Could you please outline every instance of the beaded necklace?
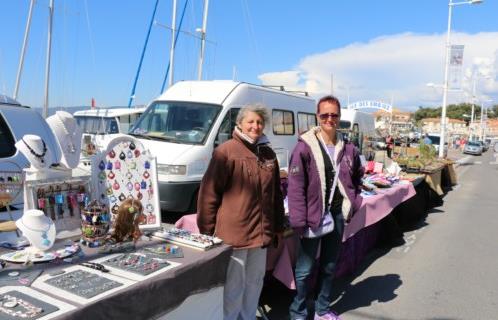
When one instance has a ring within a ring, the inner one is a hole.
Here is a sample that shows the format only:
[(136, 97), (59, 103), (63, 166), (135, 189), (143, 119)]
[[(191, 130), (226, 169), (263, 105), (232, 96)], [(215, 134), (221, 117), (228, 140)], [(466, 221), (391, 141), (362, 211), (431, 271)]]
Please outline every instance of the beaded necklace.
[[(32, 318), (42, 313), (43, 309), (32, 304), (22, 299), (6, 294), (0, 298), (1, 303), (0, 306), (0, 312), (1, 312), (13, 317), (28, 318)], [(20, 310), (14, 311), (15, 306), (20, 306), (27, 311), (22, 311)]]
[(32, 155), (33, 155), (42, 163), (44, 163), (44, 157), (47, 151), (47, 148), (45, 142), (42, 140), (41, 139), (43, 146), (43, 150), (41, 154), (36, 153), (30, 145), (23, 139), (21, 139), (28, 149)]

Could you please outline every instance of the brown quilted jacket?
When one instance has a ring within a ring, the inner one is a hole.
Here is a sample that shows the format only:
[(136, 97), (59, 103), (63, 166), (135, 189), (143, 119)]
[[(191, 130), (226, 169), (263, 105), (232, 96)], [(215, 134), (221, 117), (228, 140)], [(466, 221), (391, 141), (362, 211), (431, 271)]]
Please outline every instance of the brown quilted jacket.
[(224, 143), (215, 149), (210, 163), (201, 183), (197, 206), (198, 210), (197, 223), (201, 233), (219, 237), (226, 243), (240, 249), (263, 247), (270, 244), (276, 232), (283, 232), (283, 224), (284, 212), (282, 195), (280, 189), (279, 169), (275, 154), (269, 145), (250, 144), (234, 133), (232, 139)]

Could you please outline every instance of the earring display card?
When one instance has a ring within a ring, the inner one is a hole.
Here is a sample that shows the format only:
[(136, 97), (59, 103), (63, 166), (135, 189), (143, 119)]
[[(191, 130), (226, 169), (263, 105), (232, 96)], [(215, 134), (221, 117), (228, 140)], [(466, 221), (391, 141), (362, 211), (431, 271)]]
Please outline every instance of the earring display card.
[(143, 250), (147, 252), (153, 253), (159, 257), (168, 259), (171, 258), (182, 258), (184, 257), (182, 248), (180, 246), (171, 244), (162, 244), (158, 245), (149, 247), (145, 247)]
[(140, 141), (130, 136), (119, 136), (110, 142), (105, 153), (101, 153), (92, 158), (92, 172), (93, 180), (96, 184), (97, 196), (101, 201), (107, 204), (114, 220), (116, 217), (119, 207), (123, 201), (129, 198), (139, 200), (142, 205), (145, 217), (139, 225), (140, 229), (157, 229), (160, 227), (161, 215), (159, 204), (159, 198), (156, 165), (156, 158), (149, 153), (144, 147)]
[(75, 309), (76, 307), (48, 296), (37, 291), (27, 287), (11, 286), (2, 286), (0, 289), (0, 320), (7, 320), (23, 318), (46, 320), (57, 317), (67, 312)]
[(113, 274), (137, 281), (146, 279), (167, 271), (180, 265), (180, 263), (169, 261), (159, 257), (156, 255), (151, 253), (140, 251), (140, 252), (116, 254), (92, 261), (93, 262), (100, 263), (110, 270), (111, 274)]
[(28, 269), (6, 269), (0, 271), (0, 287), (11, 285), (14, 286), (19, 285), (26, 286), (30, 286), (33, 281), (43, 272), (39, 269), (32, 270)]
[(32, 286), (80, 304), (86, 304), (97, 300), (112, 293), (127, 287), (135, 282), (108, 274), (103, 273), (99, 271), (77, 265), (65, 269), (63, 274), (52, 276), (48, 274), (42, 275), (34, 282)]
[(174, 228), (170, 229), (164, 229), (153, 233), (154, 237), (167, 240), (167, 241), (191, 247), (196, 249), (207, 250), (224, 242), (219, 238), (201, 234), (197, 233), (192, 233), (184, 229)]

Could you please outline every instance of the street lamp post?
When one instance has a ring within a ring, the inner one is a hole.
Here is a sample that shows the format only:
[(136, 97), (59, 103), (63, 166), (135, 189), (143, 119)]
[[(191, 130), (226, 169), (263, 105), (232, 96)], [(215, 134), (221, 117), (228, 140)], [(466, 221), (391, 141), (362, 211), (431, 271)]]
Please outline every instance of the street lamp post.
[(453, 0), (450, 0), (448, 4), (449, 11), (448, 14), (448, 20), (447, 31), (446, 46), (445, 69), (443, 91), (442, 113), (441, 118), (441, 133), (439, 151), (439, 157), (442, 158), (444, 157), (444, 152), (446, 129), (446, 110), (447, 104), (448, 86), (449, 70), (450, 48), (451, 21), (452, 11), (452, 7), (457, 5), (468, 4), (478, 4), (484, 1), (482, 0), (471, 0), (459, 2), (453, 2)]

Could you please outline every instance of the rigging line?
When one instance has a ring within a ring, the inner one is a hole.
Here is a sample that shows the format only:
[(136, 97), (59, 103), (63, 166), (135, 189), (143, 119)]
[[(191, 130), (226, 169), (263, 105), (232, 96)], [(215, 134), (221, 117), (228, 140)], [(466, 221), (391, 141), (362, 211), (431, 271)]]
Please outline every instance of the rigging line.
[[(95, 75), (96, 73), (96, 66), (95, 51), (94, 44), (92, 36), (92, 31), (89, 16), (89, 12), (88, 7), (87, 0), (84, 1), (85, 14), (90, 44), (92, 61), (92, 68)], [(97, 89), (100, 96), (100, 94), (102, 89), (101, 86), (97, 85)]]
[(250, 39), (250, 43), (251, 43), (253, 48), (256, 61), (256, 65), (258, 66), (259, 73), (261, 70), (260, 57), (258, 45), (256, 39), (254, 30), (248, 5), (247, 0), (242, 0), (244, 17), (246, 20), (246, 22)]
[(130, 108), (132, 103), (135, 98), (135, 92), (137, 83), (145, 53), (147, 46), (148, 42), (155, 16), (159, 0), (156, 0), (151, 20), (149, 26), (146, 38), (142, 52), (139, 64), (135, 78), (130, 97), (128, 105), (128, 108)]
[[(178, 41), (178, 37), (181, 31), (181, 29), (186, 10), (187, 4), (188, 4), (188, 0), (186, 0), (184, 6), (182, 13), (182, 15), (180, 20), (178, 29), (175, 35), (174, 47), (173, 50), (175, 50)], [(171, 59), (168, 63), (164, 79), (162, 85), (160, 93), (161, 95), (164, 91), (164, 88), (167, 80), (171, 65)], [(176, 26), (173, 26), (173, 28), (176, 28)]]

